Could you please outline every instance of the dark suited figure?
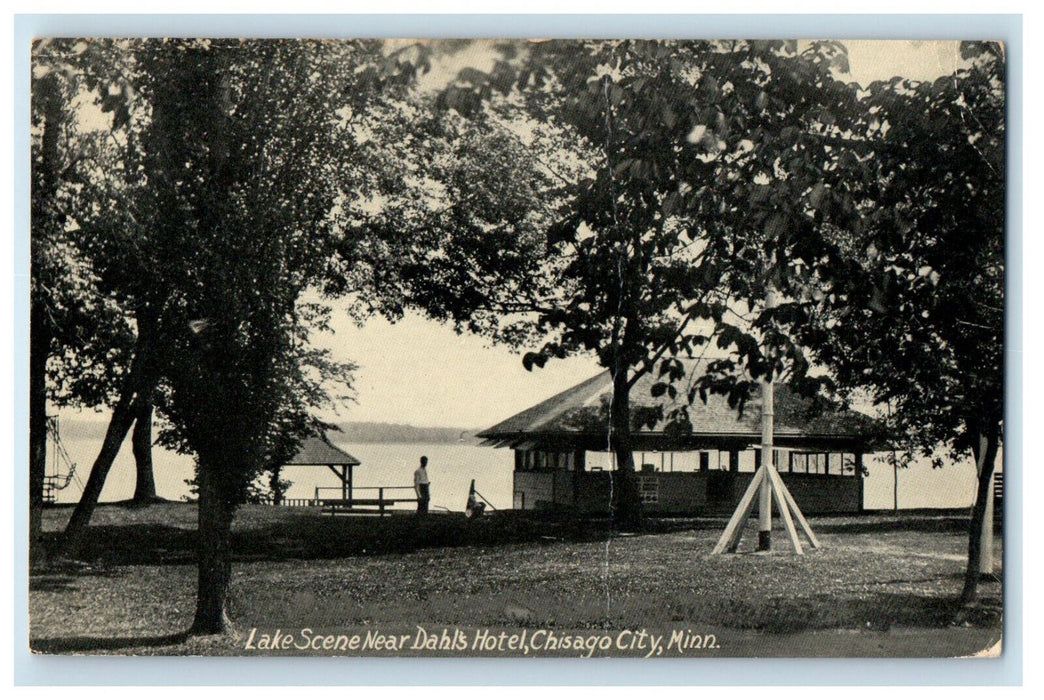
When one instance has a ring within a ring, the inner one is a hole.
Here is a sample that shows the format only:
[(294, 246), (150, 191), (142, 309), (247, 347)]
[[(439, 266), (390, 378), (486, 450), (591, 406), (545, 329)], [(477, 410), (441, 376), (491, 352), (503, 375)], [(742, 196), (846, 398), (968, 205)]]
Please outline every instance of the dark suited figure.
[(418, 514), (427, 514), (430, 500), (430, 483), (426, 468), (428, 460), (426, 456), (420, 457), (420, 465), (414, 473), (414, 486), (418, 501), (418, 505), (417, 510)]

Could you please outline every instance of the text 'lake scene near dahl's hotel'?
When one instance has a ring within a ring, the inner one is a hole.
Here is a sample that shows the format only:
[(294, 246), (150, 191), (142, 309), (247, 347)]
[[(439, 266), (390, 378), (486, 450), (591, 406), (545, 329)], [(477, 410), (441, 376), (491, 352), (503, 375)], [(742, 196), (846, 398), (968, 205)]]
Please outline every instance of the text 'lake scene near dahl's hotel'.
[(153, 40), (41, 39), (33, 43), (30, 362), (30, 648), (44, 654), (661, 657), (947, 657), (1002, 653), (1005, 51), (1001, 43), (977, 41)]

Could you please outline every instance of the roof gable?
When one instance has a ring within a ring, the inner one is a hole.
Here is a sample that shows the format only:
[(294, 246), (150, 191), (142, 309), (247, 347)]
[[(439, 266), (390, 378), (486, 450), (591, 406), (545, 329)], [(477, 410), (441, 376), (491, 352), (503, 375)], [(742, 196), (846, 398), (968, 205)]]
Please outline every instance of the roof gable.
[[(498, 439), (518, 438), (526, 436), (604, 435), (608, 430), (608, 410), (612, 389), (611, 374), (604, 372), (521, 412), (480, 433), (480, 437)], [(876, 422), (864, 413), (832, 407), (815, 406), (812, 400), (797, 394), (784, 384), (776, 384), (774, 433), (781, 437), (794, 437), (856, 439), (869, 437), (877, 432)], [(698, 398), (686, 408), (692, 435), (710, 436), (760, 436), (762, 394), (759, 386), (753, 392), (742, 413), (729, 406), (726, 397), (709, 393), (706, 403)], [(652, 426), (634, 427), (634, 435), (663, 434), (667, 429), (669, 412), (686, 406), (685, 390), (680, 390), (676, 400), (665, 394), (653, 398), (651, 386), (658, 381), (652, 373), (646, 373), (629, 392), (633, 425), (642, 412), (651, 417), (659, 413)], [(687, 368), (689, 377), (702, 375), (701, 362), (688, 362)]]
[(334, 465), (357, 465), (362, 464), (359, 460), (331, 443), (323, 436), (311, 436), (304, 439), (294, 457), (287, 461), (285, 465), (307, 465), (311, 466)]

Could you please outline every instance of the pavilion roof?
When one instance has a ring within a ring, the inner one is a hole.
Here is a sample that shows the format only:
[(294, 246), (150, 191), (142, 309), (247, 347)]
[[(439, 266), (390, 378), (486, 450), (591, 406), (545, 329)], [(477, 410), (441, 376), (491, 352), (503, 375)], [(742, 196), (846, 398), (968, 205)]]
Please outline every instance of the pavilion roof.
[(324, 436), (310, 436), (303, 440), (296, 455), (288, 461), (286, 465), (304, 465), (313, 466), (336, 465), (357, 465), (361, 464), (360, 460), (334, 445)]
[[(546, 441), (550, 439), (594, 437), (604, 440), (609, 428), (609, 403), (612, 391), (612, 378), (608, 372), (603, 372), (517, 414), (481, 432), (479, 436), (495, 443), (519, 445), (519, 441)], [(835, 441), (867, 443), (880, 437), (880, 425), (866, 414), (829, 405), (799, 395), (784, 384), (775, 385), (774, 435), (793, 444)], [(673, 437), (674, 441), (748, 439), (756, 442), (760, 437), (762, 395), (759, 385), (753, 391), (742, 412), (729, 406), (726, 396), (709, 394), (705, 403), (698, 396), (687, 409), (691, 433)], [(659, 380), (651, 371), (638, 380), (629, 395), (633, 423), (641, 411), (651, 416), (658, 410), (660, 415), (651, 426), (632, 427), (632, 436), (643, 442), (669, 437), (669, 412), (687, 404), (686, 390), (680, 388), (674, 400), (665, 393), (658, 397), (652, 397), (651, 386)], [(700, 361), (686, 362), (687, 377), (699, 376), (702, 370)]]

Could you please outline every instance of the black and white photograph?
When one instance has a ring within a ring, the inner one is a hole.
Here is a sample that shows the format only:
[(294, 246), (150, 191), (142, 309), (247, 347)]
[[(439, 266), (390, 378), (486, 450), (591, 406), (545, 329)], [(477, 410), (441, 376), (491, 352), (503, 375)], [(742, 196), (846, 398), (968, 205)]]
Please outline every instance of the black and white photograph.
[(31, 44), (28, 365), (28, 497), (29, 649), (38, 655), (596, 658), (997, 658), (1005, 652), (1006, 44), (990, 36), (956, 40), (107, 38), (42, 36)]

